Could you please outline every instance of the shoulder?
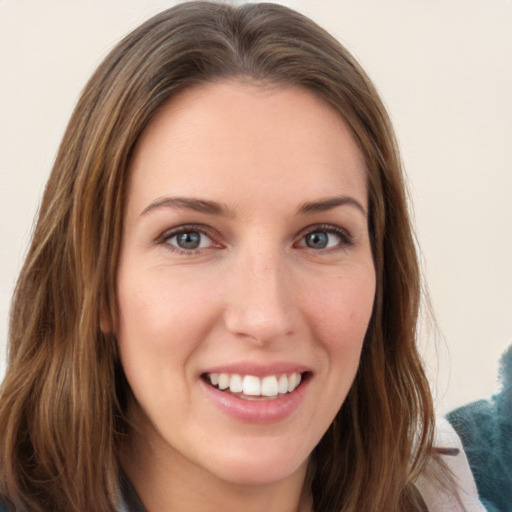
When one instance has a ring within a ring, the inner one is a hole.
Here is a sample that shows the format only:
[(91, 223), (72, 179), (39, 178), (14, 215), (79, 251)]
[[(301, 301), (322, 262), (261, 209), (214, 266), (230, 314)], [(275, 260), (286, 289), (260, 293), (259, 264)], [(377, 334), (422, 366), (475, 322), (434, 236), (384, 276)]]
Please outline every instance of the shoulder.
[(509, 384), (489, 400), (481, 400), (467, 404), (452, 411), (446, 416), (459, 435), (466, 450), (473, 445), (479, 445), (483, 444), (493, 446), (501, 444), (505, 441), (505, 444), (509, 446), (509, 440), (512, 433), (512, 385)]
[(418, 488), (428, 507), (429, 512), (482, 512), (486, 510), (478, 498), (478, 492), (460, 438), (448, 421), (443, 418), (437, 418), (434, 445), (445, 449), (446, 455), (442, 455), (442, 460), (453, 477), (457, 492), (453, 492), (443, 485), (441, 478), (435, 478), (435, 472), (434, 460), (429, 466), (433, 477), (422, 475), (418, 481)]
[[(133, 487), (123, 472), (119, 483), (120, 499), (118, 507), (118, 512), (145, 512), (139, 499)], [(0, 512), (13, 512), (12, 508), (5, 503), (4, 497), (0, 495)]]
[(448, 420), (456, 430), (465, 446), (471, 445), (476, 442), (484, 442), (486, 445), (492, 438), (492, 434), (496, 418), (496, 409), (494, 401), (480, 400), (479, 401), (468, 404), (453, 411), (446, 416)]
[(512, 498), (512, 388), (509, 384), (498, 394), (494, 396), (489, 400), (482, 400), (468, 404), (449, 413), (447, 417), (461, 439), (481, 497), (490, 510), (504, 511), (509, 509)]

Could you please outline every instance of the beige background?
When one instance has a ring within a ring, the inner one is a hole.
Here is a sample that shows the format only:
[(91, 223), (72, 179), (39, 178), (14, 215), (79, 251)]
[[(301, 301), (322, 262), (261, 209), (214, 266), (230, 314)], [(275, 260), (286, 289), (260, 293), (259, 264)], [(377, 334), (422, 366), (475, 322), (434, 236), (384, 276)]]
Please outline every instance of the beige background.
[[(440, 413), (477, 398), (490, 396), (495, 390), (498, 355), (512, 342), (512, 0), (294, 0), (281, 2), (304, 12), (332, 32), (355, 54), (375, 81), (391, 113), (398, 134), (409, 179), (426, 279), (442, 335), (436, 346), (434, 339), (423, 331), (420, 342), (429, 366)], [(0, 369), (4, 359), (9, 303), (14, 283), (25, 252), (37, 206), (63, 131), (81, 88), (103, 56), (121, 36), (154, 13), (174, 3), (170, 1), (132, 0), (0, 0)]]

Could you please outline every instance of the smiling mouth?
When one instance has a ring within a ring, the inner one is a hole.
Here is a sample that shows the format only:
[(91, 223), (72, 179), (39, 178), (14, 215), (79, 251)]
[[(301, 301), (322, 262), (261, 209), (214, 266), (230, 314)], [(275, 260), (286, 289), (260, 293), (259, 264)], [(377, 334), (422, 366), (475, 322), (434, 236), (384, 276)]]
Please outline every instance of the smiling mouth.
[(249, 400), (273, 400), (291, 393), (300, 386), (309, 375), (309, 372), (300, 373), (294, 372), (289, 374), (273, 375), (269, 375), (261, 378), (253, 375), (247, 375), (223, 373), (206, 373), (202, 375), (202, 379), (209, 385), (221, 391), (232, 394), (242, 399)]

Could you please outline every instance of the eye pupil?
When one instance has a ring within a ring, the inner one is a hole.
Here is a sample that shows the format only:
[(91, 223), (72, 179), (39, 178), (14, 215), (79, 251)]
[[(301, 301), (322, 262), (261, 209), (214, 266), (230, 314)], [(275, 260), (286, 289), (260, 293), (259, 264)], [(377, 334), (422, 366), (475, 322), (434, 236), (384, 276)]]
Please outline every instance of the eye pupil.
[(183, 249), (197, 249), (200, 245), (200, 233), (196, 232), (185, 232), (187, 233), (182, 233), (178, 235), (176, 241), (178, 246)]
[(328, 234), (324, 232), (314, 232), (306, 235), (306, 245), (311, 248), (317, 249), (321, 249), (327, 247), (328, 243)]

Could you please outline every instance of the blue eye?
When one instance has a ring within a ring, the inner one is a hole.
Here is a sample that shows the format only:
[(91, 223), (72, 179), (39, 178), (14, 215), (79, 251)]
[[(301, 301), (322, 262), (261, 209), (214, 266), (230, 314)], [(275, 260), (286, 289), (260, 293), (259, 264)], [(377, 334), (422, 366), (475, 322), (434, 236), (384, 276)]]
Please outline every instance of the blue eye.
[(201, 241), (201, 234), (197, 232), (186, 232), (175, 236), (176, 240), (176, 244), (183, 249), (196, 249), (200, 247)]
[(315, 249), (323, 249), (328, 247), (329, 243), (329, 234), (325, 232), (315, 232), (305, 235), (305, 243), (307, 247)]
[(191, 229), (182, 229), (181, 231), (166, 234), (163, 240), (163, 242), (178, 250), (189, 252), (210, 247), (214, 245), (212, 239), (204, 233), (200, 231)]
[(298, 245), (304, 247), (317, 250), (332, 249), (345, 246), (351, 244), (351, 239), (348, 234), (338, 228), (331, 227), (325, 228), (318, 228), (303, 235)]

